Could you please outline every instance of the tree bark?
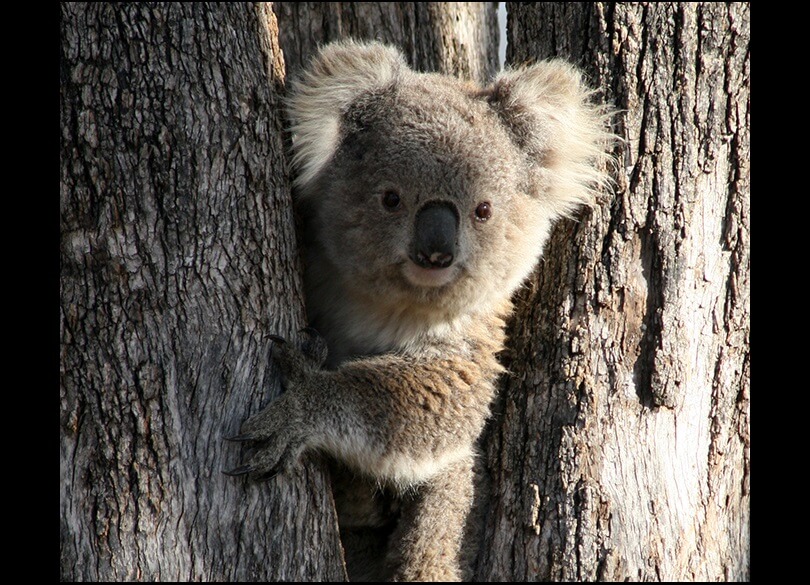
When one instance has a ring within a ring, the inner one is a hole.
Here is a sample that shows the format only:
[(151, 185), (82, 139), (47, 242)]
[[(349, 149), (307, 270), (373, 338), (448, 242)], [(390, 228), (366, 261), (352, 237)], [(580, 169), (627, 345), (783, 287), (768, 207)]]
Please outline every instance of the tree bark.
[(750, 433), (749, 428), (750, 196), (749, 173), (749, 4), (509, 3), (509, 62), (518, 63), (560, 55), (580, 64), (618, 109), (617, 131), (626, 141), (620, 148), (616, 193), (576, 221), (561, 222), (548, 244), (539, 271), (519, 299), (519, 308), (511, 324), (510, 376), (506, 381), (485, 446), (493, 488), (476, 577), (481, 580), (745, 580), (749, 578)]
[(340, 39), (377, 40), (398, 46), (407, 57), (411, 66), (420, 71), (436, 71), (483, 82), (492, 77), (498, 70), (497, 52), (499, 35), (497, 24), (497, 2), (419, 2), (411, 3), (333, 2), (316, 3), (300, 2), (276, 2), (275, 7), (279, 19), (280, 41), (291, 78), (305, 64), (320, 45)]
[(258, 486), (224, 476), (220, 471), (239, 464), (239, 447), (222, 441), (278, 390), (275, 372), (269, 365), (270, 333), (290, 336), (305, 324), (279, 104), (284, 71), (273, 10), (261, 5), (63, 3), (61, 25), (61, 473), (60, 573), (64, 580), (336, 580), (344, 577), (332, 501), (323, 469), (313, 462), (293, 477), (282, 477)]

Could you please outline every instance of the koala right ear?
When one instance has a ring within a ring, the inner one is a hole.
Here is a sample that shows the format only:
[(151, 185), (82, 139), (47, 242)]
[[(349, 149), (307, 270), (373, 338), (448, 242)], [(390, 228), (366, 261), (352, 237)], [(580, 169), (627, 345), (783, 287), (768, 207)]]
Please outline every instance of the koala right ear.
[(560, 215), (569, 215), (582, 204), (594, 205), (596, 193), (610, 183), (606, 170), (611, 160), (607, 151), (616, 138), (608, 129), (613, 110), (592, 100), (594, 92), (587, 87), (580, 72), (572, 64), (560, 59), (553, 59), (520, 69), (502, 72), (485, 94), (490, 104), (496, 111), (515, 142), (528, 156), (534, 167), (533, 177), (537, 193), (553, 211)]
[(362, 94), (389, 86), (408, 67), (402, 54), (395, 49), (377, 42), (363, 43), (349, 40), (328, 44), (320, 50), (304, 73), (292, 85), (292, 91), (287, 103), (292, 124), (293, 164), (297, 169), (296, 186), (303, 187), (310, 183), (333, 156), (339, 144), (342, 117), (354, 101)]

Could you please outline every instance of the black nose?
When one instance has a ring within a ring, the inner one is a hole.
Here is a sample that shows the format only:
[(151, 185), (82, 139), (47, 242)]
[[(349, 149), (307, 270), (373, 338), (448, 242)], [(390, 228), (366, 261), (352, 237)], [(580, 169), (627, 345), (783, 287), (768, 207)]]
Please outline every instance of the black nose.
[(417, 213), (415, 221), (415, 232), (411, 257), (411, 261), (424, 268), (444, 268), (449, 266), (454, 262), (459, 217), (455, 206), (447, 202), (430, 202), (420, 209)]

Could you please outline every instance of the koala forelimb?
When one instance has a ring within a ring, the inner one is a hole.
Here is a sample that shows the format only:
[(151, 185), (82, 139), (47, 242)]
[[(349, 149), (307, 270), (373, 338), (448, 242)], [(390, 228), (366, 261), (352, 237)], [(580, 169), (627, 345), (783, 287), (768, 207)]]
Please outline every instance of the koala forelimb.
[(257, 452), (248, 463), (251, 472), (264, 475), (293, 464), (304, 450), (316, 449), (333, 456), (368, 476), (404, 489), (428, 480), (446, 466), (471, 456), (473, 444), (487, 416), (494, 389), (492, 381), (502, 368), (493, 356), (498, 347), (497, 337), (447, 344), (444, 352), (414, 352), (406, 354), (389, 354), (351, 360), (334, 370), (327, 370), (290, 344), (282, 343), (273, 350), (284, 377), (286, 392), (282, 397), (242, 425), (240, 440), (271, 440), (270, 446)]

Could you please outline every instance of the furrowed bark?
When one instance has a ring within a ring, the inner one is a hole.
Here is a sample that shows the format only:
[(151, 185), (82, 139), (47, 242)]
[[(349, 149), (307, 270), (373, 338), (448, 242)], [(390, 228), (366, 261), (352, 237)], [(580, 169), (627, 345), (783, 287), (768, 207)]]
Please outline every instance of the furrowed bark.
[(65, 580), (215, 580), (340, 579), (344, 576), (331, 497), (321, 465), (312, 463), (295, 475), (255, 486), (220, 473), (239, 464), (240, 447), (222, 440), (280, 389), (269, 359), (271, 333), (289, 336), (305, 325), (286, 162), (283, 151), (280, 99), (285, 77), (275, 18), (269, 5), (62, 3), (61, 100), (61, 486), (60, 575)]
[(496, 3), (460, 2), (375, 3), (368, 2), (275, 2), (280, 24), (280, 40), (291, 77), (304, 65), (321, 44), (346, 38), (361, 40), (377, 40), (398, 46), (407, 57), (411, 66), (422, 71), (437, 71), (483, 82), (492, 77), (498, 70), (497, 53), (499, 34), (497, 27)]
[(619, 107), (615, 129), (626, 142), (618, 147), (619, 163), (615, 196), (557, 228), (536, 276), (523, 293), (511, 329), (510, 376), (505, 383), (497, 417), (486, 439), (493, 491), (476, 578), (522, 580), (745, 580), (749, 578), (750, 385), (749, 62), (750, 22), (748, 4), (509, 3), (509, 62), (518, 63), (555, 56), (567, 57), (584, 68), (607, 101)]

